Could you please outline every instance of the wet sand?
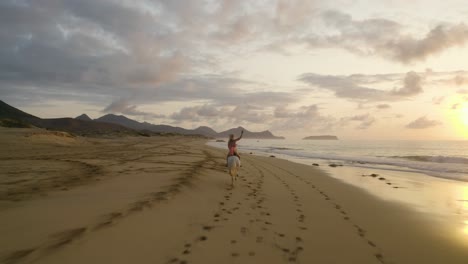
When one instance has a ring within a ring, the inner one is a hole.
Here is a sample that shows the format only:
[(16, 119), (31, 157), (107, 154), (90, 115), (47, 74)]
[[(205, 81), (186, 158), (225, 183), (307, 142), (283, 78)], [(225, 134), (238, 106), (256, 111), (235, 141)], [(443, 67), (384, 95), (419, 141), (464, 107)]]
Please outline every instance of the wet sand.
[(0, 128), (0, 263), (465, 263), (468, 258), (467, 248), (446, 236), (440, 234), (445, 231), (430, 220), (398, 204), (380, 200), (366, 192), (328, 176), (318, 168), (294, 163), (280, 159), (243, 154), (239, 179), (232, 188), (226, 168), (224, 151), (206, 146), (204, 140), (188, 137), (136, 137), (105, 139), (85, 139), (40, 130)]

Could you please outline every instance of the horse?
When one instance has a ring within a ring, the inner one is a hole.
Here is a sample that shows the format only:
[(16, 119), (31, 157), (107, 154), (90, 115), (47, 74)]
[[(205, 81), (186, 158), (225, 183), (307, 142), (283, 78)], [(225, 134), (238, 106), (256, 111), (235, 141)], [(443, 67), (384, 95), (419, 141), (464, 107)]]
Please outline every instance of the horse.
[(239, 157), (238, 157), (234, 155), (228, 157), (228, 171), (231, 177), (231, 184), (234, 185), (234, 181), (238, 180), (237, 179), (238, 173), (239, 168), (240, 170), (241, 163)]

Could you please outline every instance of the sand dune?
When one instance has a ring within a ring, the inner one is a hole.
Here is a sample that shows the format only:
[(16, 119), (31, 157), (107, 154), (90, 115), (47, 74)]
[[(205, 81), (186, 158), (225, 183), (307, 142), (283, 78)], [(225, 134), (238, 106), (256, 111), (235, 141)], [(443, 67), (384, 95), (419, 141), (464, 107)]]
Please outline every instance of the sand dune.
[(317, 168), (293, 163), (278, 159), (244, 154), (239, 178), (234, 187), (230, 186), (230, 178), (226, 171), (224, 151), (205, 146), (204, 140), (186, 137), (133, 137), (114, 139), (94, 139), (74, 138), (74, 144), (56, 144), (57, 136), (49, 135), (48, 141), (25, 139), (30, 130), (24, 129), (9, 130), (1, 129), (0, 143), (5, 146), (0, 152), (0, 258), (3, 263), (438, 263), (466, 263), (468, 256), (466, 249), (440, 238), (429, 219), (422, 219), (416, 214), (400, 206), (381, 201), (360, 190), (344, 184), (326, 175)]

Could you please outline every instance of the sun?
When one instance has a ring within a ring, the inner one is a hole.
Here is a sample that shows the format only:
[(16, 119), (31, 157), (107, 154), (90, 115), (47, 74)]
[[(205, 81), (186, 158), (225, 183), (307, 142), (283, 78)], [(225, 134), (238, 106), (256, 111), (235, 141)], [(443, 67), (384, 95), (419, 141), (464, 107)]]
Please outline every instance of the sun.
[(460, 137), (464, 139), (468, 139), (468, 102), (466, 97), (455, 96), (447, 99), (447, 106), (444, 110), (446, 118), (450, 120), (451, 126), (456, 134)]
[(468, 127), (468, 102), (464, 102), (466, 103), (463, 103), (460, 109), (460, 117), (462, 124), (466, 127), (464, 128)]
[(455, 121), (457, 129), (462, 136), (466, 139), (468, 138), (468, 102), (462, 102), (458, 107), (455, 111), (456, 111), (456, 119)]

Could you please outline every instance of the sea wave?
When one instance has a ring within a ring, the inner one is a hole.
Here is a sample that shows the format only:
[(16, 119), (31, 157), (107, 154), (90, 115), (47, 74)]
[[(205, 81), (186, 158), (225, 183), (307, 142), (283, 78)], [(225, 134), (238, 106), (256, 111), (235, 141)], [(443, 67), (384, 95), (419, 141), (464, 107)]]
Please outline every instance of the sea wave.
[[(324, 148), (318, 149), (307, 148), (301, 149), (296, 146), (246, 145), (242, 147), (242, 150), (262, 155), (268, 155), (275, 154), (277, 157), (291, 160), (306, 164), (311, 164), (316, 162), (316, 160), (323, 160), (333, 162), (340, 162), (347, 166), (362, 167), (389, 170), (413, 172), (417, 172), (436, 177), (464, 181), (468, 181), (468, 158), (464, 157), (449, 156), (411, 155), (390, 155), (386, 156), (378, 155), (363, 155), (363, 153), (353, 153), (346, 149), (338, 151), (330, 151)], [(221, 145), (211, 143), (210, 145), (220, 147)]]
[(451, 163), (468, 164), (468, 160), (467, 158), (459, 157), (437, 156), (392, 156), (391, 158), (405, 159), (408, 160), (423, 162), (447, 163)]
[(393, 156), (389, 157), (373, 156), (353, 156), (318, 153), (313, 153), (306, 151), (281, 150), (267, 152), (283, 155), (282, 158), (295, 160), (297, 158), (302, 159), (339, 161), (351, 166), (400, 171), (417, 172), (436, 177), (464, 181), (468, 181), (468, 159), (455, 157), (419, 156), (398, 156), (398, 159)]

